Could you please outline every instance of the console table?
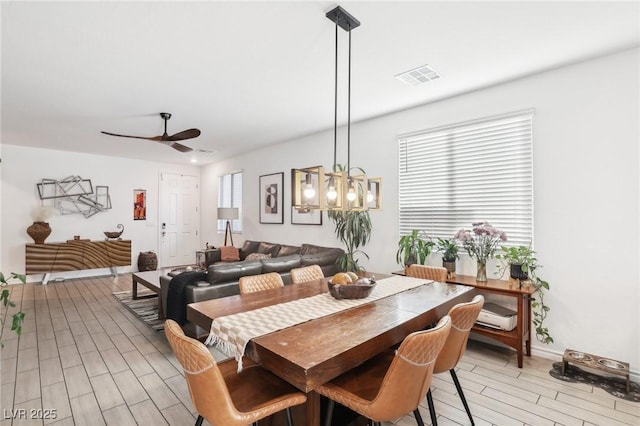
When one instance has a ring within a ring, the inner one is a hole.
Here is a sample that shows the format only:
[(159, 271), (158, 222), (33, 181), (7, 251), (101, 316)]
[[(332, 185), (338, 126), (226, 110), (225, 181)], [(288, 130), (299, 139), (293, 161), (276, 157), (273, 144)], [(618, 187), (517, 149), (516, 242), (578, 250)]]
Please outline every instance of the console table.
[(131, 240), (104, 240), (102, 241), (74, 241), (38, 244), (27, 244), (25, 250), (25, 267), (27, 275), (33, 274), (44, 273), (42, 284), (47, 284), (50, 273), (90, 269), (110, 268), (113, 275), (117, 275), (115, 267), (131, 265)]
[(490, 279), (486, 282), (477, 282), (474, 276), (457, 275), (447, 280), (450, 283), (460, 284), (474, 287), (480, 293), (498, 294), (516, 298), (517, 302), (517, 326), (511, 331), (498, 330), (476, 324), (473, 328), (473, 331), (496, 340), (517, 350), (517, 357), (518, 367), (522, 369), (523, 363), (523, 346), (525, 346), (527, 356), (531, 356), (531, 296), (535, 290), (533, 286), (524, 284), (523, 286), (515, 282), (502, 280)]

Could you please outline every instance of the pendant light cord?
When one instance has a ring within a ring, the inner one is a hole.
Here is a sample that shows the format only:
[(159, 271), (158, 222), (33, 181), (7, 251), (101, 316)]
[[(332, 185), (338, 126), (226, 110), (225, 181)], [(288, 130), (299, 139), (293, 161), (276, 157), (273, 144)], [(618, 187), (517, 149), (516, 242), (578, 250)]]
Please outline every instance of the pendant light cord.
[(349, 28), (348, 35), (349, 35), (348, 58), (348, 111), (347, 134), (347, 176), (350, 177), (350, 135), (351, 133), (350, 128), (351, 122), (350, 118), (351, 114), (350, 104), (351, 96), (351, 28)]
[(334, 148), (333, 167), (332, 171), (335, 173), (337, 170), (337, 115), (338, 93), (338, 25), (336, 21), (335, 30), (335, 60), (334, 91)]

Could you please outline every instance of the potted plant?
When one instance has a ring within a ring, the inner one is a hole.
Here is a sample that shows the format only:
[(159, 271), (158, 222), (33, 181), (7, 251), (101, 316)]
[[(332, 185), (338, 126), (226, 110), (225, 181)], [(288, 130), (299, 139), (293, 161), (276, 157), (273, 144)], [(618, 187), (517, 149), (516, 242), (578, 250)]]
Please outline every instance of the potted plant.
[(357, 255), (360, 254), (369, 259), (368, 254), (359, 248), (363, 246), (369, 241), (372, 229), (371, 220), (368, 211), (362, 211), (348, 210), (344, 211), (328, 210), (328, 217), (335, 223), (335, 232), (337, 236), (346, 246), (345, 254), (340, 257), (338, 261), (342, 270), (357, 272), (364, 269), (359, 265)]
[(497, 254), (495, 258), (503, 261), (498, 267), (498, 275), (502, 277), (506, 271), (508, 266), (510, 270), (510, 277), (515, 279), (524, 280), (529, 279), (529, 270), (535, 270), (537, 266), (537, 260), (534, 256), (535, 252), (530, 247), (524, 246), (509, 247), (503, 246), (501, 247), (503, 254)]
[(535, 255), (535, 251), (526, 246), (509, 247), (501, 246), (503, 253), (495, 256), (502, 261), (498, 269), (498, 274), (501, 278), (509, 267), (511, 277), (520, 280), (528, 278), (535, 289), (531, 297), (531, 304), (533, 315), (532, 321), (534, 325), (537, 340), (545, 344), (553, 343), (553, 338), (550, 336), (548, 328), (543, 325), (550, 308), (544, 302), (544, 290), (549, 290), (549, 283), (538, 276), (537, 271), (540, 266), (537, 262)]
[(436, 245), (436, 251), (442, 253), (443, 268), (444, 266), (450, 274), (454, 274), (456, 269), (456, 261), (459, 257), (458, 252), (459, 248), (455, 239), (448, 239), (438, 238)]
[(428, 236), (424, 235), (418, 230), (413, 230), (410, 234), (402, 236), (398, 242), (398, 249), (396, 255), (396, 260), (398, 264), (405, 266), (416, 263), (420, 264), (424, 264), (432, 249), (435, 245)]
[[(5, 286), (9, 285), (8, 281), (14, 279), (18, 279), (24, 284), (26, 280), (25, 276), (11, 272), (8, 278), (5, 278), (4, 274), (0, 272), (0, 286), (3, 287), (0, 294), (0, 298), (5, 308), (10, 307), (15, 307), (15, 303), (9, 300), (10, 292)], [(11, 330), (15, 331), (17, 335), (21, 335), (21, 327), (25, 314), (20, 311), (12, 315), (12, 325)], [(0, 318), (0, 330), (4, 323), (3, 319), (5, 316), (3, 312)], [(4, 343), (0, 340), (0, 346), (4, 348)]]

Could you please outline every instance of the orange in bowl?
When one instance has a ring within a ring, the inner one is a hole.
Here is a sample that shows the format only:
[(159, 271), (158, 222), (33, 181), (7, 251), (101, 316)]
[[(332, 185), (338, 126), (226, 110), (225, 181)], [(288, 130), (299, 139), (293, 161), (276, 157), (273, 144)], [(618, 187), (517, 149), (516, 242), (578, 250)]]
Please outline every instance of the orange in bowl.
[(352, 284), (353, 282), (352, 278), (346, 273), (341, 272), (336, 274), (332, 277), (331, 282), (334, 284), (338, 284), (345, 285)]

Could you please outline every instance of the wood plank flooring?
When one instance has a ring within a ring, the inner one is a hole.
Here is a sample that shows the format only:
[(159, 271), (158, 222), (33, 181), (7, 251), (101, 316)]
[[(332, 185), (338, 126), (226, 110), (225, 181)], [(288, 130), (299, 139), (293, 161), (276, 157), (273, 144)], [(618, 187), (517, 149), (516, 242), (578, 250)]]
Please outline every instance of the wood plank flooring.
[[(155, 332), (118, 302), (110, 293), (131, 289), (130, 273), (118, 276), (51, 282), (47, 284), (10, 285), (11, 298), (18, 306), (5, 312), (0, 367), (1, 426), (17, 425), (194, 425), (196, 417), (182, 372), (163, 334)], [(469, 347), (458, 368), (458, 375), (470, 405), (476, 425), (584, 425), (640, 425), (640, 404), (620, 400), (600, 389), (584, 384), (567, 384), (554, 379), (548, 374), (552, 361), (526, 356), (524, 368), (517, 368), (515, 352), (471, 341)], [(439, 425), (468, 425), (469, 421), (448, 374), (434, 376), (432, 388)], [(18, 307), (26, 313), (22, 337), (10, 331), (11, 315)], [(416, 425), (413, 416), (407, 415), (385, 426)], [(425, 423), (430, 421), (425, 399), (420, 409)]]

